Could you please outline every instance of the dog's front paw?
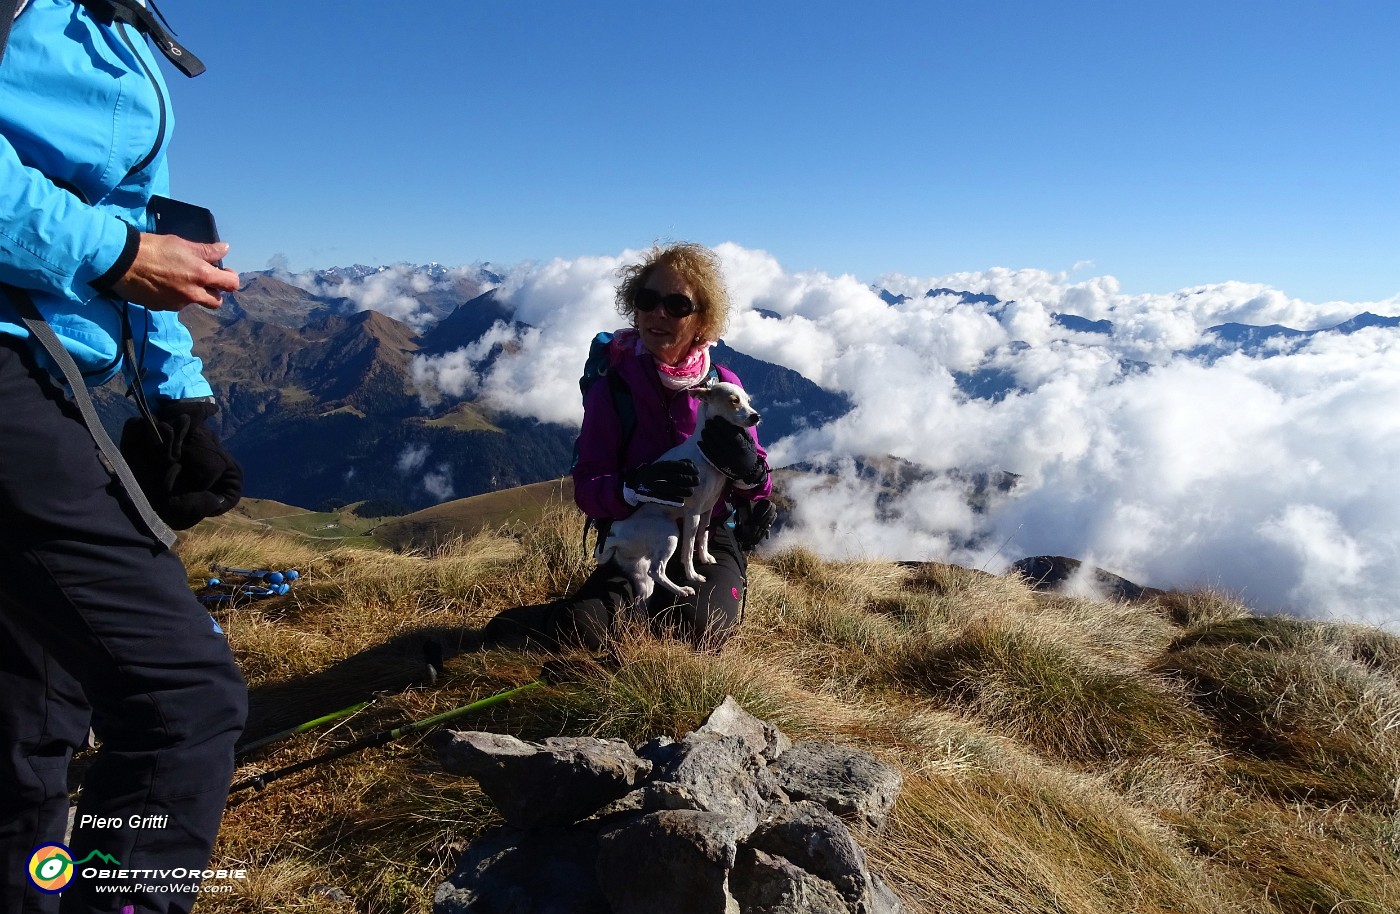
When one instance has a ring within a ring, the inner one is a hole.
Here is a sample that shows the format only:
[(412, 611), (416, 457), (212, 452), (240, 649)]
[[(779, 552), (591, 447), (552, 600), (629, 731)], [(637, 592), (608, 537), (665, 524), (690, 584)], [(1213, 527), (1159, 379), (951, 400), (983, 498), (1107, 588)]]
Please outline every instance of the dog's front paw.
[(711, 565), (716, 564), (717, 561), (715, 557), (707, 552), (702, 552), (697, 555), (698, 560), (703, 564)]
[(679, 594), (685, 597), (693, 597), (697, 592), (695, 588), (688, 586), (681, 586), (679, 589)]

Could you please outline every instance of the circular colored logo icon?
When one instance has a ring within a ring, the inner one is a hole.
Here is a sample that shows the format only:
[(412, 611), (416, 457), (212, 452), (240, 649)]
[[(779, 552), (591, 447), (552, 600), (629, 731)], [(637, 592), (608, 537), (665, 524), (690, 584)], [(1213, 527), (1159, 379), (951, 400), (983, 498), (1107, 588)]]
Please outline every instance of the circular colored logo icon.
[(71, 852), (65, 845), (53, 843), (41, 845), (35, 848), (29, 859), (27, 871), (30, 880), (36, 888), (45, 893), (55, 894), (64, 890), (73, 879), (75, 869)]

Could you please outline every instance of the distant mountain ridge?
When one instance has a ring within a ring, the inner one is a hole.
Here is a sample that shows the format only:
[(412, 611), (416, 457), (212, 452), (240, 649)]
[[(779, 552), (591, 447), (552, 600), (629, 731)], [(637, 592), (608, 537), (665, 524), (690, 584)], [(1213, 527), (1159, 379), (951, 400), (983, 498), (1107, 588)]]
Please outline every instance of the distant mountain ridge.
[[(1263, 326), (1229, 322), (1208, 327), (1203, 334), (1204, 341), (1188, 349), (1181, 350), (1177, 355), (1209, 365), (1227, 355), (1238, 353), (1255, 358), (1267, 358), (1284, 353), (1323, 334), (1347, 335), (1369, 328), (1400, 328), (1400, 317), (1389, 317), (1363, 312), (1337, 324), (1311, 330), (1300, 330), (1276, 324)], [(986, 355), (978, 367), (951, 372), (959, 390), (967, 397), (997, 402), (1022, 388), (1016, 375), (1016, 357), (1032, 348), (1023, 340), (1012, 340)], [(1000, 320), (1010, 302), (986, 293), (975, 293), (945, 288), (931, 288), (921, 298), (955, 297), (960, 303), (982, 307), (988, 315)], [(1112, 338), (1116, 331), (1113, 320), (1096, 320), (1070, 313), (1057, 312), (1050, 315), (1053, 324), (1070, 332)], [(877, 287), (872, 290), (890, 307), (899, 308), (919, 299)], [(1119, 358), (1120, 373), (1125, 376), (1149, 369), (1151, 365), (1134, 359)]]
[(1252, 356), (1268, 356), (1299, 342), (1308, 340), (1320, 334), (1329, 333), (1347, 335), (1372, 327), (1389, 328), (1400, 327), (1400, 317), (1386, 317), (1369, 312), (1365, 312), (1330, 327), (1306, 331), (1279, 325), (1258, 326), (1236, 323), (1228, 323), (1210, 327), (1207, 332), (1215, 339), (1190, 350), (1191, 357), (1211, 361), (1234, 352), (1240, 352)]

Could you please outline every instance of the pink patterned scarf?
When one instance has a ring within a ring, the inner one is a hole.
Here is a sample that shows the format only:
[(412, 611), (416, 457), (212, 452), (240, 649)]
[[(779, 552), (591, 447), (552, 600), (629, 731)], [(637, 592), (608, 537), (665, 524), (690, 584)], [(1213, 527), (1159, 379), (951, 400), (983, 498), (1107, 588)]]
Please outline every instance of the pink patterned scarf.
[[(694, 346), (676, 366), (665, 365), (659, 361), (656, 362), (659, 379), (668, 390), (683, 390), (694, 386), (706, 376), (710, 367), (709, 349), (713, 344), (707, 340)], [(618, 348), (614, 352), (621, 353), (630, 350), (635, 354), (641, 355), (645, 350), (638, 332), (632, 327), (615, 331), (612, 345)]]

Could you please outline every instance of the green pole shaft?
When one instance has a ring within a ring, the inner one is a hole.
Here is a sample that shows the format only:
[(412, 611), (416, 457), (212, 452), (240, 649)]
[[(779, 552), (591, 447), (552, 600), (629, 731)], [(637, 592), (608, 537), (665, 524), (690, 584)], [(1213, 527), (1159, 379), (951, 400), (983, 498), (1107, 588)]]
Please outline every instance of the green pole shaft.
[(290, 728), (278, 732), (235, 748), (235, 755), (244, 755), (257, 749), (289, 737), (309, 730), (326, 723), (346, 717), (368, 706), (371, 702), (365, 701)]
[(245, 779), (231, 786), (230, 793), (253, 787), (261, 789), (270, 783), (281, 778), (345, 756), (364, 749), (385, 744), (406, 735), (493, 705), (529, 690), (545, 684), (546, 680), (542, 678), (510, 690), (434, 716), (389, 730), (385, 730), (304, 761)]
[(392, 731), (389, 739), (396, 739), (407, 734), (428, 728), (474, 711), (481, 710), (508, 699), (543, 684), (545, 680), (539, 679), (513, 689), (443, 713), (423, 720), (404, 725)]

